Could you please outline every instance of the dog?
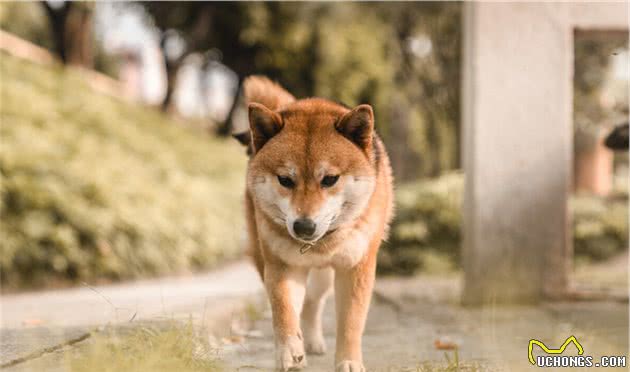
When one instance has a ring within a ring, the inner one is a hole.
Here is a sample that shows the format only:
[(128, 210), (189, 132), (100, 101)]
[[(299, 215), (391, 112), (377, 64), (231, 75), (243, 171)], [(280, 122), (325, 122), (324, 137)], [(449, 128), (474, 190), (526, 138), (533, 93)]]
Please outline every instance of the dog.
[(352, 109), (337, 103), (319, 98), (297, 99), (279, 85), (262, 76), (250, 76), (243, 83), (244, 98), (248, 104), (249, 131), (234, 136), (247, 146), (250, 157), (247, 170), (245, 200), (250, 254), (263, 281), (271, 305), (276, 352), (276, 366), (279, 371), (298, 370), (308, 365), (305, 354), (324, 354), (326, 349), (322, 328), (322, 314), (325, 302), (334, 287), (337, 322), (335, 370), (341, 372), (364, 371), (361, 342), (374, 282), (377, 254), (381, 241), (386, 238), (393, 213), (393, 179), (389, 160), (383, 143), (374, 130), (374, 115), (371, 106), (363, 104)]

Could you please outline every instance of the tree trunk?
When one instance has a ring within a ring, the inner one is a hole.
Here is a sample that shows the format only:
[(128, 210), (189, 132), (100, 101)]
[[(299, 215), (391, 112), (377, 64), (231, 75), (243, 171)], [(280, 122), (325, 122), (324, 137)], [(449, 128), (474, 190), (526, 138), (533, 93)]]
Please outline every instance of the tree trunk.
[(218, 129), (217, 134), (221, 136), (226, 136), (230, 135), (233, 128), (233, 123), (232, 123), (234, 115), (238, 106), (240, 102), (240, 98), (242, 91), (242, 85), (244, 79), (239, 76), (238, 81), (237, 89), (230, 109), (228, 114), (222, 125)]
[(55, 46), (55, 52), (57, 53), (63, 64), (67, 64), (68, 60), (65, 38), (66, 30), (66, 22), (70, 9), (73, 4), (69, 2), (65, 2), (59, 9), (53, 7), (46, 1), (40, 1), (47, 14), (53, 37), (53, 41)]
[(66, 53), (67, 63), (92, 69), (94, 65), (93, 36), (93, 10), (90, 4), (82, 4), (79, 6), (75, 5), (67, 15), (66, 20), (64, 40)]
[(164, 113), (170, 108), (172, 100), (176, 82), (177, 74), (178, 70), (187, 54), (185, 51), (180, 57), (175, 60), (169, 60), (165, 48), (167, 35), (163, 35), (160, 42), (160, 46), (164, 62), (165, 69), (166, 75), (166, 92), (161, 104), (161, 108)]

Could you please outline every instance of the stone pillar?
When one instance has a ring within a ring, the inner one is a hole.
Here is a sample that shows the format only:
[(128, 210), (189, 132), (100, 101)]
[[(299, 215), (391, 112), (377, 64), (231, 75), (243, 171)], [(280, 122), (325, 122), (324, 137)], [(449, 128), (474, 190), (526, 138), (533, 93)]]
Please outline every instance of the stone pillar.
[(540, 300), (546, 287), (553, 292), (562, 292), (567, 288), (569, 253), (567, 200), (571, 162), (572, 52), (572, 34), (564, 31), (566, 7), (562, 4), (467, 3), (465, 12), (464, 91), (464, 159), (466, 177), (463, 261), (465, 273), (464, 303), (471, 304), (502, 302), (534, 302)]
[(628, 4), (512, 3), (475, 3), (464, 3), (463, 118), (463, 162), (466, 176), (464, 215), (463, 263), (465, 274), (463, 302), (467, 304), (536, 302), (546, 297), (559, 297), (567, 293), (572, 254), (567, 203), (570, 186), (572, 163), (573, 32), (575, 28), (627, 28)]

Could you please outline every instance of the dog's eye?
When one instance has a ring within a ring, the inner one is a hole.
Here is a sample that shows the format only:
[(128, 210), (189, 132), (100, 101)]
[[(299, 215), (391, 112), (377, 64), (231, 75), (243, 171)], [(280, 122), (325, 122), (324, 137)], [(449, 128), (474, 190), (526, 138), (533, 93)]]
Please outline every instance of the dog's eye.
[(283, 187), (287, 188), (291, 188), (295, 187), (295, 183), (294, 182), (291, 178), (282, 176), (277, 176), (278, 180), (278, 181)]
[(339, 177), (339, 175), (328, 175), (324, 177), (321, 182), (321, 186), (327, 188), (327, 187), (331, 187), (338, 181)]

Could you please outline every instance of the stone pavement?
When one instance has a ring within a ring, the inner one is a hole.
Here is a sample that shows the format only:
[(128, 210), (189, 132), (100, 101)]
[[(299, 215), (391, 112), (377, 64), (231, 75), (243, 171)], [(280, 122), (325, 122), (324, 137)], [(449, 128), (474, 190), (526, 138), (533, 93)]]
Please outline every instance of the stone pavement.
[[(443, 278), (426, 276), (407, 279), (397, 278), (378, 278), (375, 298), (369, 314), (363, 342), (365, 365), (369, 371), (445, 371), (448, 364), (453, 368), (454, 350), (443, 350), (443, 346), (451, 344), (458, 345), (459, 370), (486, 371), (526, 371), (539, 369), (529, 364), (527, 351), (529, 340), (533, 338), (544, 342), (551, 348), (559, 347), (568, 336), (575, 335), (584, 347), (585, 355), (628, 355), (628, 304), (614, 301), (604, 302), (582, 302), (548, 303), (537, 306), (494, 306), (483, 308), (462, 308), (458, 303), (461, 282), (458, 275)], [(228, 370), (251, 371), (273, 371), (274, 362), (271, 323), (267, 309), (266, 316), (251, 323), (253, 337), (246, 337), (243, 342), (223, 346), (220, 355)], [(325, 314), (325, 336), (329, 352), (323, 356), (307, 356), (308, 366), (306, 371), (333, 371), (335, 334), (333, 301), (329, 301)], [(567, 350), (567, 355), (575, 355), (575, 350)]]
[[(225, 317), (242, 308), (244, 299), (262, 292), (261, 280), (249, 262), (239, 261), (212, 272), (200, 275), (164, 278), (112, 285), (93, 287), (85, 285), (75, 288), (5, 295), (0, 297), (0, 365), (61, 344), (74, 341), (98, 327), (127, 325), (144, 321), (152, 321), (167, 318), (190, 318), (209, 326), (214, 322), (222, 323)], [(19, 370), (30, 370), (20, 365)], [(31, 370), (42, 370), (36, 367)]]
[[(456, 273), (445, 276), (419, 276), (411, 278), (377, 278), (377, 286), (371, 308), (363, 341), (365, 363), (369, 371), (446, 371), (445, 365), (454, 366), (455, 353), (452, 349), (444, 350), (443, 346), (457, 345), (460, 371), (503, 370), (507, 371), (536, 370), (527, 360), (528, 341), (533, 338), (543, 341), (550, 347), (559, 347), (569, 335), (576, 335), (587, 355), (628, 355), (628, 303), (614, 301), (547, 303), (536, 306), (493, 306), (482, 308), (464, 308), (459, 305), (461, 276)], [(273, 370), (274, 352), (270, 314), (258, 275), (247, 262), (237, 262), (211, 273), (189, 277), (169, 278), (116, 285), (59, 290), (2, 296), (0, 364), (46, 348), (78, 339), (89, 330), (102, 325), (129, 326), (167, 318), (193, 319), (196, 325), (202, 323), (211, 331), (209, 338), (217, 348), (219, 357), (226, 370), (255, 371)], [(329, 352), (323, 356), (308, 356), (309, 365), (305, 371), (332, 371), (334, 355), (334, 304), (331, 297), (325, 311), (325, 334)], [(31, 371), (63, 371), (62, 352), (51, 352), (7, 369), (12, 372)]]

